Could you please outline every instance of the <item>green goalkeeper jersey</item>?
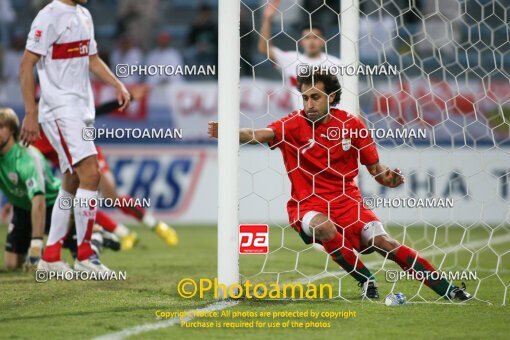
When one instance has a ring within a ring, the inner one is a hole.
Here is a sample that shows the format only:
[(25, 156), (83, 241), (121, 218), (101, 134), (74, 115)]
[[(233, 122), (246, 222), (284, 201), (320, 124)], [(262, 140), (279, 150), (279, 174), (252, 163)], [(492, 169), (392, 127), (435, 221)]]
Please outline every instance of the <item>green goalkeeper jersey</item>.
[(60, 180), (53, 175), (50, 168), (43, 155), (35, 148), (31, 146), (26, 148), (16, 143), (5, 155), (0, 155), (0, 189), (7, 197), (10, 203), (19, 208), (27, 210), (31, 210), (32, 202), (32, 198), (39, 194), (44, 194), (47, 206), (54, 204), (61, 184)]

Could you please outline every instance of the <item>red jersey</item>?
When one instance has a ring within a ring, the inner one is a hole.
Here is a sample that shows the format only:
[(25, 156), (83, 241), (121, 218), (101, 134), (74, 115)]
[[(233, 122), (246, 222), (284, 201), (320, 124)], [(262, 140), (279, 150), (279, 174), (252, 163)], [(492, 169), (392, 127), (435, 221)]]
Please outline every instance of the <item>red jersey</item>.
[(268, 144), (272, 149), (277, 147), (281, 150), (285, 165), (292, 187), (291, 199), (288, 205), (303, 204), (310, 206), (328, 206), (328, 203), (345, 203), (347, 198), (360, 197), (358, 188), (354, 180), (358, 173), (358, 160), (365, 165), (376, 164), (379, 160), (375, 144), (364, 124), (358, 117), (339, 109), (334, 108), (330, 110), (331, 120), (322, 124), (314, 124), (307, 118), (303, 110), (297, 111), (267, 126), (275, 132), (275, 139)]

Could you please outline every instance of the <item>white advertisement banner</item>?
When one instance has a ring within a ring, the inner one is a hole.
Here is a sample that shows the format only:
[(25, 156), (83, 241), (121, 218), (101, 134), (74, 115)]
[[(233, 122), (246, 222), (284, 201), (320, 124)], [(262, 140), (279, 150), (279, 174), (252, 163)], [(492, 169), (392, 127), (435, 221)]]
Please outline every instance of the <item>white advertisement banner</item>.
[[(136, 198), (150, 198), (150, 210), (159, 218), (174, 223), (216, 223), (217, 209), (217, 153), (215, 148), (210, 148), (206, 150), (198, 148), (170, 148), (166, 146), (159, 147), (138, 145), (103, 146), (102, 149), (108, 161), (109, 166), (114, 175), (117, 186), (117, 190), (120, 195), (129, 195)], [(137, 222), (123, 215), (120, 211), (108, 211), (123, 222)]]
[[(184, 130), (187, 139), (207, 139), (207, 122), (211, 120), (217, 120), (218, 115), (217, 108), (217, 99), (218, 95), (217, 84), (213, 82), (180, 83), (179, 86), (168, 86), (166, 94), (175, 126)], [(292, 112), (291, 92), (282, 88), (276, 81), (256, 81), (256, 87), (254, 82), (243, 79), (241, 83), (240, 126), (264, 126)]]
[[(399, 167), (406, 176), (406, 183), (399, 188), (390, 189), (380, 186), (368, 173), (364, 167), (360, 168), (359, 184), (365, 197), (376, 202), (375, 212), (384, 223), (414, 224), (429, 223), (434, 225), (453, 224), (469, 225), (481, 222), (493, 225), (510, 224), (510, 149), (467, 149), (447, 150), (438, 148), (396, 149), (391, 150), (380, 148), (380, 162), (393, 168)], [(150, 198), (151, 208), (157, 216), (175, 223), (196, 223), (217, 224), (218, 193), (217, 151), (215, 147), (199, 148), (193, 147), (171, 148), (167, 147), (119, 146), (105, 146), (103, 150), (117, 181), (119, 193)], [(240, 221), (287, 225), (286, 204), (290, 196), (290, 186), (280, 152), (262, 147), (245, 146), (240, 149)], [(122, 216), (116, 211), (117, 218)]]
[[(435, 143), (449, 143), (455, 141), (459, 143), (502, 142), (508, 138), (508, 124), (503, 123), (508, 110), (508, 95), (510, 88), (509, 83), (499, 82), (487, 84), (472, 81), (460, 84), (443, 81), (429, 81), (422, 78), (411, 81), (385, 81), (372, 84), (361, 83), (360, 106), (364, 117), (373, 123), (373, 128), (390, 129), (415, 128), (427, 129), (429, 137), (434, 138)], [(206, 127), (208, 120), (217, 120), (217, 85), (213, 82), (196, 82), (169, 86), (156, 97), (156, 91), (152, 98), (153, 103), (159, 95), (169, 106), (175, 126), (186, 130), (186, 138), (195, 139), (207, 139)], [(263, 127), (301, 107), (294, 107), (292, 99), (294, 95), (281, 82), (244, 78), (241, 82), (240, 123), (242, 127)]]

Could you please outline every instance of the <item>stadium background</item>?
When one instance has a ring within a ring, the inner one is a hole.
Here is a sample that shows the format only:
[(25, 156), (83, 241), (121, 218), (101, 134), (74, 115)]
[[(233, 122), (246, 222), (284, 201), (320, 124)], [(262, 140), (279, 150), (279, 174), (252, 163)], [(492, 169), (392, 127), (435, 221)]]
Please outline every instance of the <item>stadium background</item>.
[[(360, 77), (360, 102), (362, 114), (373, 128), (427, 128), (427, 140), (378, 140), (384, 162), (402, 168), (408, 177), (408, 186), (390, 193), (396, 196), (409, 195), (416, 197), (454, 197), (455, 209), (423, 209), (419, 215), (419, 222), (468, 225), (480, 221), (492, 224), (508, 221), (509, 177), (508, 147), (510, 143), (508, 121), (510, 84), (508, 80), (510, 57), (507, 25), (508, 7), (492, 1), (463, 1), (441, 0), (437, 12), (430, 1), (416, 0), (410, 11), (408, 1), (392, 0), (379, 5), (377, 1), (361, 1), (360, 43), (360, 62), (367, 65), (398, 65), (399, 76)], [(128, 85), (149, 84), (151, 90), (145, 98), (133, 104), (125, 114), (114, 113), (96, 118), (96, 127), (152, 128), (183, 128), (183, 141), (169, 140), (97, 139), (107, 156), (121, 193), (151, 198), (152, 209), (159, 217), (184, 223), (216, 223), (217, 162), (216, 144), (206, 137), (206, 122), (217, 118), (217, 90), (215, 77), (191, 76), (160, 79), (129, 77), (122, 80)], [(159, 64), (217, 64), (217, 1), (134, 1), (92, 0), (87, 5), (93, 16), (100, 53), (113, 69), (116, 63), (143, 64), (150, 60)], [(257, 52), (258, 29), (263, 1), (246, 0), (241, 3), (241, 125), (246, 126), (262, 126), (292, 111), (291, 93), (282, 86), (284, 81), (273, 63)], [(279, 154), (260, 147), (243, 147), (241, 154), (241, 221), (286, 223), (285, 205), (290, 190)], [(30, 24), (38, 10), (48, 1), (2, 0), (0, 18), (2, 74), (0, 85), (0, 105), (13, 107), (22, 119), (24, 112), (16, 71)], [(275, 20), (273, 27), (273, 44), (283, 49), (295, 49), (301, 28), (311, 14), (312, 21), (325, 27), (328, 53), (340, 56), (337, 15), (339, 0), (326, 1), (328, 6), (319, 7), (322, 1), (304, 0), (293, 1), (283, 0), (282, 5), (284, 32), (280, 32), (280, 20)], [(380, 208), (378, 214), (394, 223), (414, 223), (417, 219), (414, 209), (398, 209), (398, 214)], [(365, 195), (389, 196), (361, 171), (360, 182)], [(95, 101), (99, 104), (113, 98), (113, 90), (94, 80)], [(165, 56), (151, 56), (159, 43), (173, 50)]]

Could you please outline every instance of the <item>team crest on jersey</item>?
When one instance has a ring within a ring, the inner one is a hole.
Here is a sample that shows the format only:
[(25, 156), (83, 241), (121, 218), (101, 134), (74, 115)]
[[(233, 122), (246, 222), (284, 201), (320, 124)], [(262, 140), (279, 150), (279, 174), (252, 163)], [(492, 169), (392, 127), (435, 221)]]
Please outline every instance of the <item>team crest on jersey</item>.
[(35, 42), (39, 42), (39, 41), (42, 36), (42, 30), (36, 30), (34, 35), (35, 39), (34, 37)]
[(11, 181), (12, 183), (16, 185), (18, 182), (18, 175), (16, 173), (12, 172), (10, 172), (9, 174), (8, 172), (8, 177)]
[(346, 138), (342, 140), (342, 147), (343, 151), (348, 151), (351, 147), (351, 140), (350, 138)]
[(35, 186), (36, 182), (35, 182), (34, 178), (31, 178), (27, 180), (26, 183), (27, 188), (31, 189), (35, 188)]

